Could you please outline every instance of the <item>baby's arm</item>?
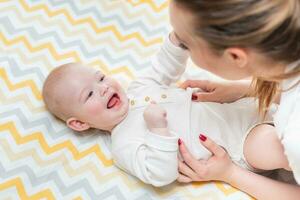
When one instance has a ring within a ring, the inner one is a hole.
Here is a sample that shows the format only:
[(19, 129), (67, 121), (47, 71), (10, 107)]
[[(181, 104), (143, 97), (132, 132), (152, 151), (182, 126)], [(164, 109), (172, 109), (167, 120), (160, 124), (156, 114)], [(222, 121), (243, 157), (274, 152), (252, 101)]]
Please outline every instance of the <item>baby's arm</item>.
[[(120, 148), (117, 152), (113, 152), (114, 156), (113, 154), (115, 164), (128, 173), (135, 176), (145, 183), (150, 184), (154, 186), (159, 187), (167, 185), (173, 182), (177, 179), (178, 175), (178, 162), (177, 158), (178, 142), (177, 144), (178, 138), (175, 136), (164, 136), (147, 131), (146, 136), (143, 141), (139, 140), (134, 140), (127, 142), (127, 144)], [(124, 138), (125, 141), (128, 138)]]
[[(147, 68), (144, 72), (139, 75), (136, 80), (132, 82), (129, 89), (133, 89), (141, 86), (150, 85), (169, 85), (178, 81), (181, 76), (185, 70), (188, 56), (188, 51), (185, 50), (175, 45), (178, 45), (171, 32), (171, 35), (166, 38), (158, 53), (154, 56), (152, 60), (151, 67)], [(172, 37), (172, 42), (170, 38), (170, 37)]]
[(159, 187), (172, 183), (178, 176), (178, 163), (177, 159), (178, 141), (177, 137), (169, 132), (168, 127), (166, 111), (161, 107), (155, 103), (151, 103), (144, 111), (144, 119), (147, 130), (144, 141), (141, 141), (136, 139), (127, 143), (115, 156), (115, 163), (125, 170), (134, 175), (144, 182)]

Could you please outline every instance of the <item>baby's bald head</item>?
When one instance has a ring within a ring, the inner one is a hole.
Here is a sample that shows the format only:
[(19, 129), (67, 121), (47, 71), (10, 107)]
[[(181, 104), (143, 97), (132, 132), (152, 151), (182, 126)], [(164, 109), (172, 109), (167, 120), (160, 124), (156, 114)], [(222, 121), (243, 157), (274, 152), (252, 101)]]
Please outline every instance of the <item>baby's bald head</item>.
[(66, 121), (69, 116), (70, 118), (71, 111), (66, 107), (67, 103), (67, 100), (64, 93), (65, 92), (65, 88), (64, 87), (68, 80), (69, 76), (69, 74), (72, 70), (74, 68), (80, 64), (74, 63), (69, 63), (57, 67), (52, 71), (50, 73), (44, 83), (42, 93), (43, 99), (45, 103), (47, 109), (54, 115), (60, 119), (64, 121)]

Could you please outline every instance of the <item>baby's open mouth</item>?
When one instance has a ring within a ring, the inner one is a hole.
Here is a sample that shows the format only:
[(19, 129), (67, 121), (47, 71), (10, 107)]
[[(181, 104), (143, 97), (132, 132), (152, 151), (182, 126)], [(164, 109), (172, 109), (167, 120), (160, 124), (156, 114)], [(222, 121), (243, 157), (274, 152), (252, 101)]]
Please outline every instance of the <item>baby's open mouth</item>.
[(118, 94), (116, 93), (114, 93), (110, 98), (107, 104), (107, 108), (110, 109), (114, 107), (120, 103), (120, 98)]

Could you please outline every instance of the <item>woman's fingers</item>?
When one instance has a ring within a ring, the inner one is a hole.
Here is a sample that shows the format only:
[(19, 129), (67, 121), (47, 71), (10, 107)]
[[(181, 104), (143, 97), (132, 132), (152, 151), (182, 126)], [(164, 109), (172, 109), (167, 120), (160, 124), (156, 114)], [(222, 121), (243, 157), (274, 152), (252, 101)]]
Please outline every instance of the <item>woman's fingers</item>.
[(226, 154), (225, 150), (220, 146), (213, 141), (209, 138), (208, 139), (205, 135), (201, 134), (200, 133), (199, 138), (200, 140), (203, 145), (216, 156), (219, 157), (225, 156)]
[(179, 142), (179, 150), (182, 157), (183, 161), (185, 161), (185, 163), (193, 169), (196, 168), (198, 160), (193, 157), (192, 155), (188, 150), (182, 140), (179, 139), (178, 144)]
[(192, 100), (197, 102), (201, 101), (202, 102), (214, 102), (216, 98), (215, 93), (213, 92), (196, 92), (192, 94)]
[(183, 162), (179, 161), (178, 164), (178, 169), (180, 173), (188, 177), (192, 178), (197, 176), (195, 172), (187, 165), (186, 166), (185, 162)]
[(192, 100), (194, 101), (198, 101), (207, 102), (214, 101), (215, 103), (217, 97), (215, 93), (215, 88), (211, 85), (210, 81), (206, 80), (188, 80), (181, 84), (180, 87), (181, 88), (185, 89), (189, 87), (192, 88), (199, 88), (199, 91), (195, 91), (192, 95)]
[(209, 81), (207, 80), (187, 80), (179, 86), (181, 87), (179, 88), (185, 89), (189, 87), (192, 88), (198, 88), (203, 90), (206, 91), (208, 90)]
[(178, 182), (185, 183), (189, 183), (193, 181), (192, 179), (180, 173), (179, 174), (179, 175), (177, 179)]
[(178, 162), (178, 168), (181, 175), (178, 179), (178, 181), (183, 182), (198, 181), (221, 180), (227, 180), (231, 175), (234, 169), (234, 165), (227, 154), (225, 150), (220, 146), (209, 138), (202, 134), (200, 134), (199, 138), (203, 146), (207, 148), (213, 155), (207, 160), (197, 160), (193, 157), (184, 144), (182, 140), (178, 141), (179, 145), (179, 149), (181, 156), (183, 160)]
[[(204, 181), (204, 179), (200, 178), (199, 174), (198, 174), (192, 169), (184, 162), (179, 162), (178, 164), (178, 168), (179, 172), (181, 175), (186, 177), (187, 178), (188, 178), (193, 181)], [(197, 167), (199, 171), (199, 168), (204, 167), (206, 166), (202, 165), (206, 162), (204, 160), (200, 160), (198, 161), (198, 165)]]

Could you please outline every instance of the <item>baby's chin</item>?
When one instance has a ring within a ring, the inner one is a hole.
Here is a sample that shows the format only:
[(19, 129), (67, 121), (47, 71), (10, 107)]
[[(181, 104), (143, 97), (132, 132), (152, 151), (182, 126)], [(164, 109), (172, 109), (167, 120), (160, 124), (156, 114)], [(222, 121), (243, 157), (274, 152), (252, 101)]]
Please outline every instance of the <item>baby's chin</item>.
[(129, 110), (129, 101), (127, 97), (125, 98), (120, 98), (122, 99), (120, 108), (117, 111), (117, 113), (112, 121), (114, 122), (110, 125), (112, 126), (107, 127), (106, 130), (110, 132), (127, 117)]
[(126, 98), (122, 98), (122, 106), (120, 110), (120, 117), (121, 119), (119, 123), (125, 119), (129, 111), (129, 100), (126, 96)]

